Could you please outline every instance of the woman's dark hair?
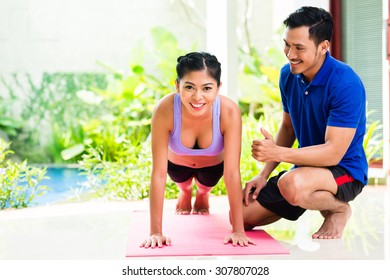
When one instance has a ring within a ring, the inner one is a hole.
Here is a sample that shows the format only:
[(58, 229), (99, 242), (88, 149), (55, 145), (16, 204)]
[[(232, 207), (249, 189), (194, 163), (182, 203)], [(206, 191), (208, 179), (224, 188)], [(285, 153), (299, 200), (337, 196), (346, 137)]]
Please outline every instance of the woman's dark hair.
[(177, 76), (177, 81), (180, 81), (181, 78), (189, 72), (196, 71), (204, 70), (206, 69), (210, 76), (214, 78), (217, 82), (218, 87), (220, 85), (221, 69), (221, 65), (216, 56), (210, 54), (206, 52), (192, 52), (182, 56), (178, 57), (177, 62), (176, 68)]
[(333, 18), (331, 14), (325, 10), (321, 8), (306, 6), (300, 8), (288, 16), (283, 22), (287, 27), (291, 29), (303, 26), (309, 27), (309, 38), (313, 40), (317, 46), (325, 40), (331, 41), (333, 30)]

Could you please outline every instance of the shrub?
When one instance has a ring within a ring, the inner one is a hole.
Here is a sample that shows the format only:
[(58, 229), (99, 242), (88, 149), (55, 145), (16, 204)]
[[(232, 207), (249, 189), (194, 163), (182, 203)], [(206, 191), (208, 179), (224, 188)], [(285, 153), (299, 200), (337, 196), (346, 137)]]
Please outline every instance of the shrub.
[(9, 208), (22, 208), (30, 205), (35, 197), (45, 194), (47, 187), (38, 184), (44, 177), (47, 169), (28, 166), (26, 160), (21, 163), (17, 163), (10, 160), (5, 161), (6, 155), (14, 152), (9, 150), (10, 144), (6, 142), (0, 137), (0, 209)]

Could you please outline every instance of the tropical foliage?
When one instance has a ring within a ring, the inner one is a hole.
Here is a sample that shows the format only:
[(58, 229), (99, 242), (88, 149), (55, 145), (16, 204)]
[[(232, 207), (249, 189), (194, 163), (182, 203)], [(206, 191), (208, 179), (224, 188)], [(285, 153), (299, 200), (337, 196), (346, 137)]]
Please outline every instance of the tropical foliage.
[[(148, 197), (151, 166), (150, 135), (150, 125), (152, 112), (158, 100), (166, 94), (174, 90), (175, 62), (178, 56), (196, 49), (196, 45), (190, 50), (181, 49), (175, 35), (164, 29), (157, 27), (151, 30), (152, 44), (146, 47), (141, 43), (132, 49), (128, 72), (124, 72), (113, 68), (106, 63), (98, 62), (102, 69), (102, 73), (45, 73), (39, 83), (29, 75), (14, 74), (7, 77), (1, 77), (0, 81), (3, 86), (0, 103), (0, 137), (13, 142), (14, 155), (5, 141), (1, 142), (3, 146), (0, 155), (4, 157), (0, 164), (1, 195), (4, 207), (23, 207), (29, 204), (33, 197), (44, 193), (44, 187), (38, 187), (38, 183), (43, 177), (46, 170), (29, 167), (24, 159), (31, 163), (78, 163), (82, 172), (88, 176), (88, 189), (96, 196), (112, 199), (128, 200)], [(285, 62), (279, 50), (271, 48), (263, 54), (251, 46), (246, 50), (240, 49), (239, 89), (240, 93), (238, 102), (242, 112), (243, 127), (242, 140), (241, 174), (243, 182), (250, 180), (263, 166), (252, 158), (250, 148), (252, 140), (261, 137), (259, 127), (265, 127), (273, 136), (277, 132), (281, 119), (281, 106), (278, 84), (279, 68)], [(364, 146), (369, 160), (374, 161), (380, 153), (383, 144), (376, 132), (380, 124), (376, 122), (368, 125)], [(178, 190), (174, 183), (168, 178), (166, 189), (166, 197), (173, 198), (177, 196)], [(212, 190), (215, 195), (226, 194), (223, 179)], [(290, 168), (291, 164), (281, 163), (275, 172)], [(16, 160), (4, 162), (5, 153)]]
[(6, 160), (7, 155), (14, 153), (10, 149), (10, 143), (7, 142), (0, 138), (0, 209), (9, 208), (21, 208), (26, 207), (32, 204), (34, 198), (43, 195), (46, 191), (46, 186), (40, 185), (40, 181), (44, 178), (47, 169), (29, 166), (25, 160), (21, 163), (18, 163), (11, 160)]

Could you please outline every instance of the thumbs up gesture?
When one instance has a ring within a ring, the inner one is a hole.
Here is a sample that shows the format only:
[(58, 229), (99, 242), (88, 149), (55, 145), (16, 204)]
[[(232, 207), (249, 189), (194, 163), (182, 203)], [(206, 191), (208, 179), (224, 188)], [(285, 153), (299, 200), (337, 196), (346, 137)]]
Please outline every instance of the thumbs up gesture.
[(272, 135), (267, 131), (263, 128), (260, 128), (260, 131), (265, 138), (266, 139), (268, 139), (274, 141)]
[(278, 147), (275, 143), (273, 138), (271, 134), (263, 128), (259, 129), (264, 138), (265, 139), (257, 139), (253, 140), (252, 145), (252, 157), (261, 162), (278, 161), (277, 156), (277, 151)]

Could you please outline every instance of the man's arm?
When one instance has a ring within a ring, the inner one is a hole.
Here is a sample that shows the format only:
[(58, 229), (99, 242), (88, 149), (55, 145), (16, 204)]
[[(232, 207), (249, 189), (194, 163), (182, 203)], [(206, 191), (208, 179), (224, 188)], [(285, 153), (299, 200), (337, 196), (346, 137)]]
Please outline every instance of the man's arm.
[[(246, 206), (249, 202), (249, 195), (253, 189), (252, 198), (256, 199), (260, 191), (265, 185), (269, 176), (272, 172), (278, 165), (281, 161), (276, 160), (274, 161), (267, 161), (259, 174), (251, 180), (245, 184), (244, 197), (244, 202)], [(286, 147), (290, 148), (294, 143), (296, 139), (289, 113), (283, 112), (282, 122), (277, 134), (275, 138), (275, 142), (273, 142), (272, 136), (267, 133), (264, 129), (261, 129), (261, 132), (267, 134), (275, 147)], [(252, 144), (252, 155), (256, 160), (266, 162), (262, 160), (262, 143), (268, 139), (262, 140), (254, 140)]]
[(286, 162), (302, 166), (314, 166), (321, 167), (338, 165), (348, 149), (352, 141), (356, 131), (355, 128), (336, 127), (328, 126), (325, 135), (325, 144), (311, 146), (298, 149), (292, 149), (280, 148), (280, 160)]
[[(277, 134), (276, 133), (275, 139), (275, 143), (277, 146), (290, 148), (294, 144), (296, 137), (293, 128), (290, 116), (287, 112), (283, 112), (282, 122)], [(281, 161), (267, 161), (265, 165), (259, 175), (259, 176), (264, 177), (266, 180), (272, 172), (277, 166)], [(253, 154), (253, 149), (256, 147), (252, 145), (252, 152)], [(253, 155), (255, 159), (259, 160), (258, 159)]]
[(252, 150), (252, 154), (255, 159), (259, 161), (268, 163), (264, 169), (265, 175), (272, 167), (275, 168), (275, 162), (286, 162), (301, 166), (315, 166), (320, 167), (337, 165), (345, 154), (355, 134), (356, 128), (349, 128), (328, 126), (325, 133), (325, 143), (318, 145), (296, 149), (290, 148), (295, 138), (291, 138), (291, 132), (292, 126), (288, 130), (288, 119), (291, 121), (287, 113), (284, 114), (282, 127), (286, 127), (284, 129), (280, 129), (275, 141), (273, 140), (271, 135), (267, 131), (261, 130), (266, 139), (253, 141)]

